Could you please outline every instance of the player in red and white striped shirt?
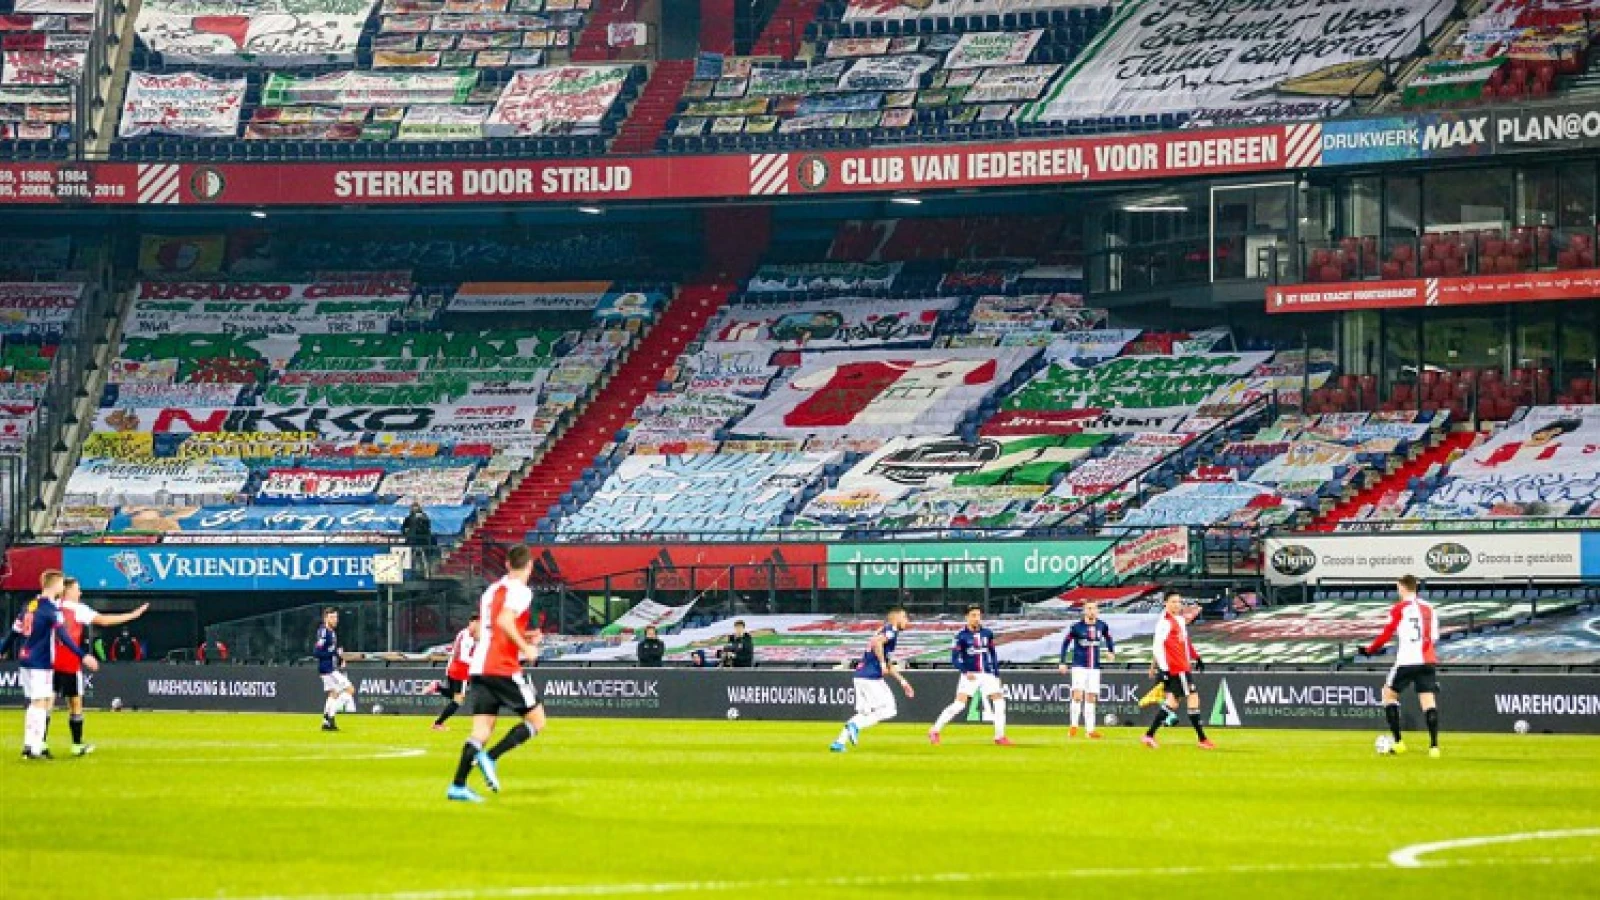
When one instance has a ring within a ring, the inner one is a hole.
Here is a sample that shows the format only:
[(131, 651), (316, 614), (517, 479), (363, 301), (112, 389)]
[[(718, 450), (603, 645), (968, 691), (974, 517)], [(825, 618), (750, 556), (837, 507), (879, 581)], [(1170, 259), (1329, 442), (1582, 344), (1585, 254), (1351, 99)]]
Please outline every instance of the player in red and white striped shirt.
[(1200, 720), (1200, 698), (1191, 678), (1191, 671), (1203, 668), (1203, 663), (1190, 642), (1182, 615), (1183, 598), (1177, 590), (1169, 590), (1164, 593), (1165, 610), (1157, 624), (1153, 644), (1153, 656), (1150, 672), (1151, 677), (1158, 678), (1165, 688), (1166, 702), (1156, 710), (1154, 718), (1142, 740), (1143, 745), (1154, 749), (1159, 746), (1155, 738), (1156, 733), (1172, 714), (1174, 723), (1180, 699), (1186, 698), (1189, 719), (1198, 737), (1200, 749), (1213, 749), (1214, 745), (1207, 737)]
[(470, 673), (470, 663), (479, 638), (481, 614), (474, 611), (467, 625), (458, 634), (453, 643), (444, 681), (440, 685), (439, 693), (448, 698), (446, 705), (431, 727), (436, 731), (445, 731), (445, 722), (456, 713), (464, 700)]
[(1358, 648), (1359, 655), (1372, 656), (1381, 653), (1392, 638), (1398, 637), (1397, 659), (1385, 682), (1382, 693), (1385, 715), (1394, 739), (1392, 753), (1399, 754), (1406, 752), (1401, 733), (1400, 693), (1409, 686), (1416, 690), (1430, 736), (1430, 757), (1440, 757), (1438, 744), (1439, 716), (1436, 701), (1438, 690), (1436, 645), (1439, 637), (1439, 621), (1435, 609), (1417, 595), (1421, 583), (1408, 573), (1396, 581), (1399, 601), (1392, 606), (1385, 628), (1369, 646)]

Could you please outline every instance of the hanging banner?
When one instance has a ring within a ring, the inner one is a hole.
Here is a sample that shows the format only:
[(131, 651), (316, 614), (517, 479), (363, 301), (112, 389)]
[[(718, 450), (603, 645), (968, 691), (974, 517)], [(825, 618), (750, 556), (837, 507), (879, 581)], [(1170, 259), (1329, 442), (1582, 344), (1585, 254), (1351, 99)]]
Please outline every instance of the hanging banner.
[(68, 477), (66, 496), (73, 504), (112, 506), (133, 503), (180, 502), (222, 502), (243, 490), (250, 477), (249, 468), (237, 459), (124, 461), (116, 459), (83, 459)]
[(1040, 102), (1022, 111), (1023, 121), (1057, 121), (1129, 114), (1188, 113), (1193, 119), (1266, 120), (1330, 116), (1346, 108), (1351, 98), (1375, 95), (1383, 82), (1386, 62), (1399, 62), (1437, 30), (1456, 6), (1453, 0), (1390, 0), (1378, 7), (1355, 0), (1333, 0), (1313, 6), (1257, 5), (1230, 9), (1221, 20), (1213, 7), (1174, 0), (1135, 0), (1122, 6), (1100, 35)]
[(1020, 65), (1026, 63), (1042, 37), (1042, 30), (1023, 31), (975, 32), (962, 35), (945, 59), (944, 68), (950, 70)]
[(169, 75), (135, 72), (129, 76), (118, 133), (123, 138), (155, 134), (164, 134), (194, 137), (236, 137), (247, 83), (245, 78), (224, 80), (190, 72), (173, 73)]
[(939, 62), (935, 57), (914, 54), (901, 56), (865, 57), (856, 60), (842, 76), (838, 85), (838, 91), (901, 91), (918, 89), (922, 76), (933, 69)]
[(226, 236), (221, 234), (181, 235), (143, 234), (140, 238), (138, 269), (141, 273), (173, 275), (205, 275), (221, 273), (227, 258)]
[(352, 106), (384, 105), (391, 106), (406, 106), (418, 104), (465, 104), (478, 81), (478, 72), (472, 68), (448, 72), (397, 72), (347, 71), (315, 76), (304, 76), (273, 72), (268, 78), (262, 90), (262, 105), (270, 107), (309, 104)]
[(391, 273), (371, 273), (336, 279), (302, 283), (209, 281), (144, 281), (136, 285), (135, 300), (178, 301), (182, 300), (245, 303), (266, 303), (366, 299), (410, 299), (413, 285), (409, 277)]
[(108, 386), (107, 395), (102, 401), (102, 407), (129, 409), (173, 407), (233, 407), (239, 400), (241, 388), (238, 384), (217, 383), (177, 384), (137, 381), (124, 384), (114, 383)]
[(1119, 540), (1113, 550), (1113, 570), (1120, 579), (1173, 565), (1187, 567), (1190, 560), (1189, 529), (1180, 525), (1145, 530)]
[(597, 129), (618, 98), (630, 71), (630, 66), (562, 66), (548, 69), (519, 69), (502, 91), (486, 123), (485, 132), (492, 136), (535, 136), (552, 132), (589, 131)]
[(1004, 411), (1053, 411), (1095, 408), (1121, 411), (1163, 409), (1176, 412), (1198, 406), (1204, 399), (1222, 387), (1250, 374), (1255, 367), (1271, 358), (1271, 352), (1256, 353), (1121, 357), (1090, 367), (1079, 367), (1068, 362), (1052, 363), (1003, 403)]
[(1555, 271), (1439, 278), (1360, 282), (1348, 284), (1309, 284), (1271, 287), (1266, 288), (1268, 313), (1282, 313), (1493, 304), (1500, 303), (1600, 299), (1600, 268)]
[(1448, 474), (1455, 477), (1563, 474), (1579, 475), (1600, 470), (1600, 406), (1590, 405), (1540, 406), (1528, 409), (1521, 419), (1499, 431), (1487, 442), (1470, 450), (1448, 468)]
[(284, 67), (353, 63), (361, 33), (376, 4), (373, 0), (151, 0), (142, 4), (134, 27), (140, 41), (164, 62), (219, 67)]
[(315, 432), (327, 437), (373, 434), (390, 434), (427, 439), (457, 439), (496, 443), (534, 433), (540, 410), (534, 406), (509, 404), (396, 407), (169, 408), (130, 410), (101, 410), (96, 417), (95, 431), (146, 431), (156, 434)]
[(874, 300), (851, 298), (803, 303), (727, 307), (711, 328), (705, 342), (713, 351), (719, 342), (769, 341), (776, 349), (833, 349), (930, 342), (942, 313), (955, 307), (958, 297), (921, 300)]
[[(380, 534), (399, 535), (404, 520), (411, 510), (408, 505), (349, 505), (308, 503), (290, 506), (230, 506), (124, 509), (111, 519), (109, 530), (114, 533), (157, 533), (175, 535), (313, 534), (326, 535), (353, 534)], [(476, 511), (476, 507), (467, 506), (426, 508), (435, 536), (461, 535), (467, 521)]]
[(40, 282), (0, 282), (0, 335), (41, 334), (60, 330), (71, 318), (84, 292), (83, 284)]
[(259, 504), (352, 503), (371, 503), (375, 501), (379, 486), (386, 472), (380, 468), (356, 469), (273, 468), (268, 470), (254, 499)]
[(583, 282), (464, 282), (446, 305), (448, 311), (467, 313), (490, 312), (580, 311), (593, 310), (601, 296), (611, 289), (611, 283), (603, 281)]
[(1036, 100), (1056, 77), (1061, 68), (1058, 64), (1041, 65), (1023, 65), (983, 69), (981, 77), (963, 94), (962, 101), (967, 104), (984, 103), (1009, 103)]
[(420, 503), (426, 506), (458, 506), (463, 504), (474, 473), (474, 466), (455, 466), (449, 467), (409, 469), (392, 472), (384, 478), (379, 492), (393, 503), (404, 505)]
[(1037, 350), (1000, 348), (992, 349), (944, 349), (898, 356), (892, 351), (854, 351), (806, 354), (800, 368), (732, 428), (736, 434), (750, 436), (797, 437), (812, 435), (834, 438), (889, 438), (908, 433), (950, 433), (985, 398), (995, 393)]
[(862, 263), (830, 262), (805, 264), (770, 264), (761, 266), (749, 280), (748, 290), (753, 293), (779, 293), (821, 291), (881, 291), (891, 289), (903, 265), (898, 262), (872, 264)]
[(647, 320), (653, 317), (664, 301), (666, 296), (656, 292), (630, 291), (610, 291), (605, 294), (595, 306), (593, 318), (596, 323), (609, 324), (630, 320)]

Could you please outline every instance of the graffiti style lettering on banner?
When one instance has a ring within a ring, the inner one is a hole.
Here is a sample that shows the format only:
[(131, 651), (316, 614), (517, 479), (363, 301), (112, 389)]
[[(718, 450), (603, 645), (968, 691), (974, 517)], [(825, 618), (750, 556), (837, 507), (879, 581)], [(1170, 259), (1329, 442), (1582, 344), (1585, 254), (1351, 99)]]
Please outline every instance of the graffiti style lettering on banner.
[(1188, 529), (1183, 526), (1168, 526), (1143, 531), (1119, 540), (1113, 550), (1113, 568), (1118, 577), (1125, 577), (1175, 564), (1185, 566), (1189, 563), (1190, 553)]
[[(410, 508), (405, 505), (346, 505), (309, 503), (296, 506), (193, 506), (168, 509), (151, 508), (121, 512), (111, 519), (109, 530), (113, 532), (158, 532), (164, 535), (319, 534), (398, 534)], [(476, 508), (469, 506), (426, 507), (435, 535), (450, 536), (460, 534)]]
[(956, 297), (931, 300), (868, 300), (853, 298), (797, 304), (764, 305), (748, 309), (734, 307), (724, 312), (708, 337), (708, 348), (715, 353), (718, 343), (759, 341), (779, 349), (832, 349), (930, 341), (941, 313), (955, 306)]
[(95, 431), (148, 431), (158, 434), (315, 432), (324, 436), (374, 434), (412, 434), (489, 439), (495, 436), (518, 436), (532, 431), (538, 408), (513, 404), (479, 406), (355, 407), (316, 408), (300, 407), (276, 408), (169, 408), (138, 410), (101, 410), (96, 421)]
[(278, 504), (321, 503), (365, 503), (373, 501), (385, 473), (382, 468), (354, 469), (275, 468), (268, 471), (255, 499), (257, 503)]

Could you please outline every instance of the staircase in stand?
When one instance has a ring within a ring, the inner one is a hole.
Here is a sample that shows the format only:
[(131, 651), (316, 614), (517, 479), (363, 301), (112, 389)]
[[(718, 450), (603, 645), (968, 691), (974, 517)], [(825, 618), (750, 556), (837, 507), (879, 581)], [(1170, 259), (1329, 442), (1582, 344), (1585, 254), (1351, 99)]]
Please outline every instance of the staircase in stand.
[(1377, 504), (1387, 495), (1397, 494), (1407, 490), (1411, 479), (1425, 476), (1435, 464), (1442, 466), (1449, 463), (1453, 455), (1469, 448), (1477, 441), (1479, 434), (1470, 431), (1449, 433), (1438, 445), (1425, 451), (1333, 508), (1310, 528), (1314, 531), (1333, 531), (1339, 523), (1353, 518), (1365, 507)]
[(814, 21), (823, 0), (780, 0), (766, 26), (753, 44), (752, 55), (759, 56), (777, 55), (784, 59), (793, 59), (797, 54), (803, 41), (806, 26)]
[(664, 60), (658, 63), (611, 146), (611, 153), (646, 153), (653, 152), (668, 120), (675, 114), (686, 85), (693, 78), (694, 60)]

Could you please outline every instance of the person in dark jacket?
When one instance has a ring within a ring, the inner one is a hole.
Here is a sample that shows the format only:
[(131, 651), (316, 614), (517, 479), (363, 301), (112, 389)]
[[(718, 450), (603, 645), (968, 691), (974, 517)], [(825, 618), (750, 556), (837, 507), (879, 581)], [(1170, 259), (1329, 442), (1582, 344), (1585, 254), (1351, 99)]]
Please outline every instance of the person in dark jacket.
[(637, 652), (638, 665), (642, 667), (662, 667), (665, 649), (665, 644), (657, 635), (657, 629), (653, 626), (649, 626), (645, 629), (643, 638), (639, 641)]
[(128, 629), (124, 628), (112, 643), (109, 653), (109, 658), (114, 661), (138, 661), (144, 659), (145, 653), (142, 645), (137, 639), (133, 637)]
[(431, 520), (420, 503), (414, 502), (402, 523), (401, 533), (407, 545), (411, 548), (417, 559), (417, 564), (424, 577), (428, 577), (431, 569), (431, 555), (433, 543), (433, 534)]
[(725, 667), (748, 668), (754, 665), (754, 650), (753, 637), (746, 632), (746, 624), (742, 619), (734, 622), (734, 630), (721, 652), (721, 665)]

